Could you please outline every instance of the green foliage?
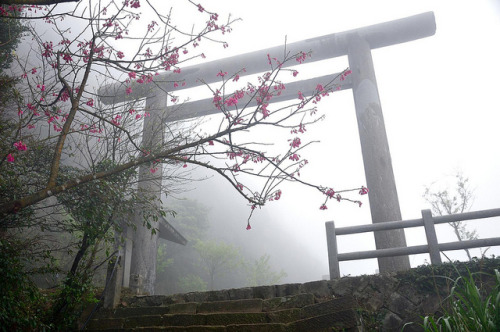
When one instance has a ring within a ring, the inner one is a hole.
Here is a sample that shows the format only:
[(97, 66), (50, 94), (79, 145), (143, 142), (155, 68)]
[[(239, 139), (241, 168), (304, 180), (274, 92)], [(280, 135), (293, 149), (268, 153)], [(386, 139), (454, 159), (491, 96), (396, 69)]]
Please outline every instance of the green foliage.
[(27, 29), (22, 23), (22, 21), (18, 19), (8, 18), (2, 17), (0, 20), (0, 74), (11, 65), (14, 56), (13, 54), (16, 48), (20, 41), (23, 34)]
[[(159, 293), (170, 294), (207, 289), (207, 281), (210, 289), (221, 287), (236, 287), (279, 284), (286, 275), (284, 271), (273, 271), (269, 264), (270, 256), (264, 255), (258, 258), (249, 254), (243, 257), (240, 250), (229, 244), (207, 236), (209, 228), (208, 219), (208, 209), (196, 201), (190, 200), (171, 201), (170, 208), (176, 211), (175, 217), (168, 220), (188, 241), (187, 246), (165, 241), (159, 241), (157, 260), (157, 279), (156, 288)], [(199, 264), (195, 263), (199, 257)], [(229, 262), (224, 262), (227, 258)]]
[(209, 276), (209, 286), (210, 290), (214, 289), (215, 277), (222, 276), (230, 271), (238, 268), (241, 264), (241, 257), (238, 249), (229, 244), (223, 242), (209, 241), (198, 241), (194, 246), (200, 257), (201, 261), (201, 265)]
[(167, 294), (171, 294), (183, 292), (187, 289), (195, 289), (197, 288), (181, 288), (180, 285), (185, 285), (184, 278), (190, 275), (199, 276), (203, 274), (203, 270), (196, 264), (198, 256), (194, 246), (198, 240), (202, 240), (206, 238), (206, 234), (209, 227), (208, 220), (208, 209), (203, 205), (197, 201), (184, 199), (185, 200), (169, 200), (169, 209), (176, 211), (173, 217), (168, 218), (169, 223), (187, 239), (187, 244), (183, 245), (163, 240), (158, 241), (157, 270), (157, 276), (156, 289), (158, 293)]
[[(19, 79), (5, 73), (6, 69), (10, 67), (15, 56), (15, 50), (20, 41), (23, 34), (27, 29), (23, 24), (21, 20), (10, 18), (0, 17), (0, 115), (5, 114), (5, 106), (20, 98), (18, 93), (15, 87), (19, 80)], [(9, 130), (12, 123), (5, 123), (0, 120), (0, 131), (3, 137), (4, 130)]]
[(425, 316), (423, 326), (425, 331), (447, 331), (451, 332), (460, 331), (473, 331), (477, 332), (484, 331), (492, 332), (500, 330), (500, 273), (498, 269), (495, 269), (496, 286), (489, 292), (477, 286), (478, 284), (477, 275), (470, 272), (465, 276), (461, 276), (454, 280), (450, 295), (448, 299), (448, 307), (445, 311), (444, 315), (438, 318), (431, 316)]
[[(475, 273), (482, 271), (492, 271), (500, 268), (500, 259), (493, 256), (491, 258), (485, 257), (479, 258), (474, 258), (468, 262), (463, 262), (457, 261), (444, 263), (440, 265), (422, 265), (407, 271), (399, 272), (397, 276), (402, 283), (417, 285), (419, 290), (424, 293), (430, 293), (434, 294), (438, 292), (443, 295), (446, 295), (445, 291), (451, 287), (451, 281), (457, 279), (462, 275), (466, 275), (470, 272)], [(433, 276), (433, 278), (429, 278), (429, 276)]]
[(39, 290), (30, 279), (28, 274), (24, 271), (23, 256), (23, 248), (24, 244), (16, 241), (9, 241), (5, 239), (0, 239), (0, 331), (41, 330), (47, 326), (43, 323), (45, 300)]
[(209, 227), (208, 215), (209, 211), (207, 207), (195, 200), (184, 199), (184, 200), (171, 201), (169, 208), (175, 212), (175, 218), (171, 218), (170, 222), (188, 241), (193, 243), (206, 237), (206, 233)]
[(186, 293), (190, 292), (205, 291), (207, 290), (207, 284), (200, 276), (191, 274), (189, 274), (180, 278), (179, 277), (178, 285), (177, 285), (181, 292)]
[(247, 280), (248, 286), (275, 285), (280, 283), (282, 279), (288, 275), (282, 270), (278, 273), (271, 270), (271, 266), (269, 265), (270, 255), (266, 254), (262, 256), (251, 265), (247, 264), (246, 266)]
[(164, 245), (158, 245), (157, 260), (156, 270), (157, 274), (164, 273), (168, 270), (167, 269), (171, 267), (174, 262), (174, 258), (169, 258), (168, 255), (168, 251), (166, 245), (162, 244)]
[[(97, 180), (90, 183), (84, 184), (65, 192), (58, 197), (62, 204), (70, 211), (73, 218), (77, 219), (91, 221), (93, 225), (107, 221), (116, 213), (125, 209), (130, 212), (130, 204), (127, 204), (129, 191), (127, 187), (135, 173), (131, 170), (111, 175), (104, 180)], [(69, 179), (78, 177), (87, 172), (80, 169), (72, 167), (62, 167), (62, 175), (59, 180), (63, 182)], [(94, 166), (93, 172), (98, 172), (108, 170), (116, 165), (112, 162), (105, 159)]]
[(50, 322), (53, 328), (58, 331), (68, 330), (72, 330), (76, 328), (76, 324), (86, 306), (90, 303), (95, 303), (98, 301), (95, 296), (95, 288), (92, 284), (92, 280), (85, 273), (80, 273), (75, 275), (71, 275), (67, 277), (59, 291), (54, 297), (54, 301), (49, 314), (50, 318)]

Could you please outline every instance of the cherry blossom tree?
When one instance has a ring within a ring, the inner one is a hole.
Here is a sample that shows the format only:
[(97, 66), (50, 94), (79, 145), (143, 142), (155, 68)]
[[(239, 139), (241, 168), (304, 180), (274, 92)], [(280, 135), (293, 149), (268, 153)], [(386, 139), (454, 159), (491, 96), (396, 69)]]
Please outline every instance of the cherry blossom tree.
[(18, 6), (21, 5), (36, 5), (40, 6), (45, 5), (53, 5), (62, 3), (77, 2), (81, 0), (0, 0), (0, 5), (14, 5)]
[[(0, 148), (0, 234), (22, 222), (27, 228), (42, 205), (54, 196), (72, 214), (80, 219), (87, 236), (81, 243), (72, 270), (76, 270), (89, 244), (114, 226), (113, 215), (132, 209), (137, 210), (135, 203), (154, 208), (154, 204), (146, 204), (158, 192), (171, 193), (175, 186), (191, 179), (190, 171), (197, 167), (205, 168), (229, 183), (249, 203), (249, 217), (259, 207), (281, 198), (283, 182), (292, 182), (318, 191), (318, 208), (326, 210), (329, 201), (349, 201), (362, 205), (356, 196), (369, 193), (366, 187), (343, 190), (327, 183), (313, 184), (300, 176), (307, 163), (307, 147), (318, 142), (314, 138), (314, 124), (324, 117), (317, 105), (338, 87), (343, 78), (351, 72), (347, 69), (326, 84), (318, 84), (312, 94), (297, 92), (297, 99), (287, 104), (275, 102), (286, 88), (282, 78), (299, 76), (298, 70), (287, 68), (287, 64), (299, 65), (309, 60), (309, 49), (291, 54), (284, 44), (281, 58), (267, 56), (269, 69), (253, 81), (244, 83), (239, 79), (245, 73), (245, 64), (241, 63), (241, 70), (233, 73), (222, 71), (213, 74), (219, 82), (205, 85), (212, 99), (212, 107), (217, 116), (169, 122), (169, 115), (182, 111), (183, 101), (174, 88), (183, 86), (182, 71), (190, 61), (203, 61), (203, 47), (228, 47), (223, 35), (230, 33), (235, 20), (224, 20), (200, 4), (188, 0), (190, 23), (186, 24), (185, 15), (176, 17), (176, 11), (162, 1), (142, 0), (113, 0), (47, 1), (25, 0), (0, 6), (0, 15), (3, 19), (24, 20), (29, 29), (19, 51), (9, 53), (13, 60), (10, 74), (19, 80), (7, 107), (1, 107), (2, 126)], [(139, 91), (158, 91), (166, 97), (169, 111), (161, 104), (149, 105), (133, 97)], [(157, 212), (148, 208), (144, 211), (144, 224), (154, 231)], [(105, 105), (105, 86), (112, 86), (120, 100)], [(154, 181), (159, 185), (136, 189), (140, 181)], [(63, 298), (54, 308), (64, 308), (68, 305)], [(148, 135), (143, 134), (143, 128), (152, 129)], [(65, 310), (54, 313), (63, 318)], [(118, 211), (113, 210), (123, 204), (128, 205)], [(70, 2), (63, 5), (43, 5)], [(199, 77), (202, 83), (209, 78)]]
[[(173, 178), (195, 166), (209, 169), (231, 184), (249, 203), (250, 217), (255, 208), (280, 199), (282, 192), (280, 185), (286, 181), (298, 183), (318, 190), (322, 194), (320, 209), (326, 209), (328, 200), (360, 202), (346, 193), (365, 195), (369, 190), (364, 187), (346, 190), (333, 189), (332, 185), (311, 183), (300, 178), (301, 169), (307, 165), (306, 148), (316, 142), (305, 138), (305, 132), (324, 117), (317, 107), (318, 103), (338, 87), (340, 81), (351, 72), (347, 69), (326, 85), (318, 85), (313, 94), (307, 96), (297, 90), (297, 100), (285, 106), (270, 103), (286, 89), (280, 78), (284, 75), (297, 76), (298, 71), (284, 68), (285, 62), (299, 64), (308, 60), (309, 52), (291, 54), (284, 49), (282, 58), (269, 58), (269, 70), (258, 77), (257, 81), (237, 86), (244, 67), (237, 73), (218, 72), (219, 86), (207, 85), (213, 97), (213, 107), (221, 113), (217, 125), (207, 125), (200, 121), (180, 121), (165, 125), (163, 119), (155, 134), (163, 138), (157, 142), (142, 136), (142, 127), (147, 125), (152, 112), (139, 100), (125, 98), (119, 103), (104, 105), (100, 100), (99, 87), (113, 83), (122, 89), (125, 96), (133, 96), (134, 90), (161, 89), (167, 83), (158, 81), (161, 73), (179, 74), (189, 60), (205, 57), (199, 49), (205, 45), (227, 47), (225, 41), (216, 39), (231, 31), (234, 20), (221, 21), (218, 15), (191, 1), (194, 25), (190, 28), (182, 27), (171, 9), (162, 2), (133, 0), (119, 1), (102, 1), (88, 0), (77, 2), (69, 12), (67, 6), (59, 10), (57, 6), (3, 6), (0, 14), (5, 17), (24, 16), (30, 23), (32, 45), (26, 56), (16, 55), (17, 67), (21, 72), (23, 98), (10, 118), (15, 119), (17, 128), (8, 139), (10, 147), (0, 153), (1, 167), (14, 170), (31, 148), (29, 141), (48, 142), (51, 148), (50, 161), (36, 185), (24, 186), (18, 195), (3, 200), (0, 204), (0, 214), (5, 217), (15, 215), (52, 196), (56, 196), (79, 186), (148, 164), (149, 173), (161, 176), (164, 169)], [(63, 163), (77, 165), (88, 171), (69, 180), (60, 175)], [(274, 137), (256, 137), (251, 134), (259, 128), (268, 128), (287, 135), (277, 142)], [(91, 167), (109, 157), (110, 145), (113, 152), (113, 167), (99, 171)], [(173, 106), (180, 102), (179, 97), (168, 91), (163, 91)], [(174, 86), (185, 84), (181, 79), (173, 79), (168, 83)], [(166, 110), (154, 110), (164, 117)], [(256, 106), (250, 107), (249, 100), (256, 101)]]

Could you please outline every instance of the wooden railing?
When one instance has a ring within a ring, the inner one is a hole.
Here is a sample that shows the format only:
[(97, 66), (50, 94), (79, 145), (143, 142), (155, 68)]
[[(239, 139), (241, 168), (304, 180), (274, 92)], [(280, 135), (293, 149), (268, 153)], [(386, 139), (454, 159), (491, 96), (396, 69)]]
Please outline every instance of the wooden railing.
[[(432, 216), (431, 210), (422, 210), (422, 218), (409, 220), (386, 222), (373, 224), (336, 228), (333, 221), (325, 222), (326, 229), (330, 275), (330, 279), (340, 278), (340, 271), (339, 262), (363, 259), (409, 255), (425, 253), (429, 253), (431, 264), (438, 265), (442, 263), (440, 252), (445, 251), (494, 246), (500, 246), (500, 237), (461, 241), (438, 244), (435, 228), (435, 224), (450, 223), (468, 220), (475, 220), (500, 216), (500, 209), (485, 210), (444, 216)], [(427, 245), (423, 245), (355, 252), (345, 253), (338, 254), (337, 236), (387, 230), (416, 227), (424, 226), (427, 240)]]

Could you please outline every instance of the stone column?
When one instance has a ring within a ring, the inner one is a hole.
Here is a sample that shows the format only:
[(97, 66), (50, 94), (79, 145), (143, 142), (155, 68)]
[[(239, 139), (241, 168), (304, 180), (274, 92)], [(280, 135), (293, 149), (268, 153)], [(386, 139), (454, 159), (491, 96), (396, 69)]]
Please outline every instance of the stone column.
[[(156, 276), (156, 268), (157, 248), (158, 232), (152, 235), (152, 230), (144, 226), (144, 215), (145, 209), (138, 209), (135, 214), (135, 221), (136, 229), (133, 233), (133, 245), (131, 258), (130, 277), (130, 287), (132, 291), (137, 294), (154, 294), (154, 287)], [(162, 117), (167, 105), (167, 95), (159, 89), (155, 89), (155, 95), (148, 96), (146, 100), (146, 112), (150, 112), (150, 116), (144, 117), (143, 132), (143, 142), (142, 147), (147, 151), (153, 151), (163, 144), (163, 138), (165, 125)], [(142, 191), (146, 192), (148, 196), (153, 196), (158, 199), (153, 204), (159, 204), (159, 199), (161, 195), (161, 190), (162, 168), (160, 163), (155, 174), (150, 171), (152, 165), (141, 165), (139, 168), (139, 182), (138, 187), (140, 192)], [(150, 220), (152, 227), (159, 228), (158, 221)]]
[[(360, 37), (356, 32), (348, 36), (348, 53), (349, 65), (352, 71), (351, 79), (364, 165), (366, 179), (369, 195), (372, 223), (376, 223), (401, 220), (401, 215), (392, 165), (386, 132), (372, 59), (370, 46), (367, 41)], [(406, 247), (404, 231), (400, 229), (396, 230), (375, 232), (376, 249), (400, 247)], [(380, 272), (399, 271), (409, 269), (410, 265), (408, 255), (390, 258), (378, 258)]]

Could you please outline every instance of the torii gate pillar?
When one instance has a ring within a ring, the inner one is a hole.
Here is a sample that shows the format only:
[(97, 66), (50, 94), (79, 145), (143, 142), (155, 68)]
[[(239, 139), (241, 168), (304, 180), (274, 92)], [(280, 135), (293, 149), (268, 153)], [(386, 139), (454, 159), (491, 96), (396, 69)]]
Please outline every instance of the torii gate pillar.
[[(156, 268), (158, 233), (152, 233), (151, 229), (144, 227), (144, 218), (143, 214), (147, 209), (141, 209), (135, 212), (134, 221), (136, 228), (132, 238), (133, 247), (131, 256), (130, 271), (130, 287), (134, 293), (154, 295), (154, 286), (156, 278)], [(146, 151), (150, 151), (164, 142), (165, 121), (162, 116), (167, 105), (167, 94), (157, 88), (154, 94), (146, 97), (146, 109), (150, 112), (150, 117), (145, 117), (143, 127), (143, 141), (142, 146)], [(139, 168), (139, 180), (138, 187), (140, 195), (142, 190), (153, 197), (161, 198), (162, 166), (160, 165), (154, 174), (150, 173), (150, 165), (141, 165)], [(160, 225), (152, 222), (154, 228), (159, 228)], [(159, 201), (155, 201), (151, 203), (159, 205)]]
[[(354, 33), (348, 37), (348, 54), (349, 66), (352, 71), (351, 79), (360, 139), (367, 185), (370, 191), (369, 196), (371, 214), (373, 223), (402, 220), (386, 132), (372, 58), (370, 44), (358, 34)], [(375, 232), (376, 249), (407, 247), (403, 229), (397, 230)], [(379, 272), (385, 272), (406, 270), (410, 268), (409, 256), (399, 256), (387, 258), (378, 258)]]

